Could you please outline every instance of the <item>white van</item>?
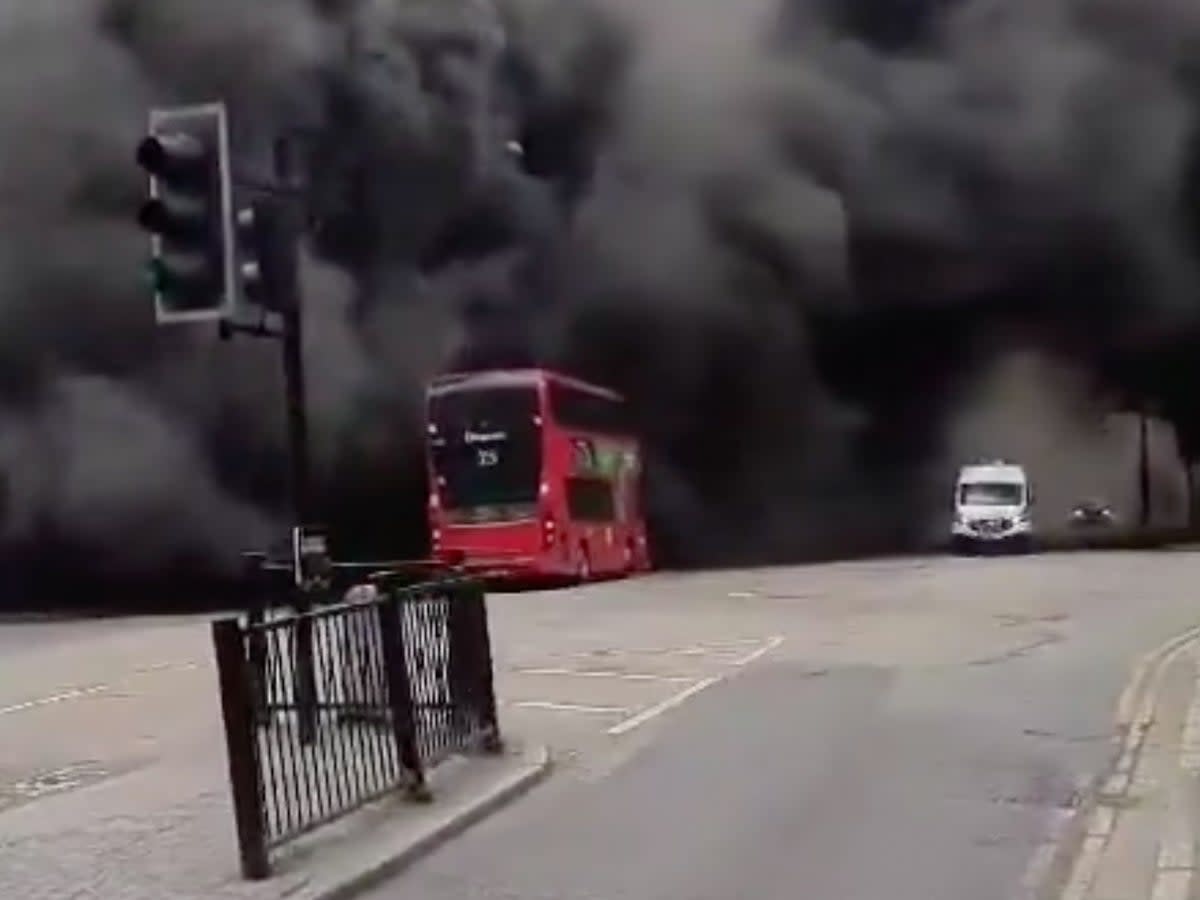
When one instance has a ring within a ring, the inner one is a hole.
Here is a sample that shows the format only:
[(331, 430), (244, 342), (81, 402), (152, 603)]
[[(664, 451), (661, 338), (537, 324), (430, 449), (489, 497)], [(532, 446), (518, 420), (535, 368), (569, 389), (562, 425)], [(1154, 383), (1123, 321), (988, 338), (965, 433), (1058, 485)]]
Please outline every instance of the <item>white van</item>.
[(1010, 547), (1024, 552), (1031, 548), (1033, 534), (1032, 513), (1032, 490), (1023, 466), (1002, 461), (994, 461), (963, 466), (959, 472), (955, 487), (952, 539), (955, 550), (961, 551), (986, 547)]

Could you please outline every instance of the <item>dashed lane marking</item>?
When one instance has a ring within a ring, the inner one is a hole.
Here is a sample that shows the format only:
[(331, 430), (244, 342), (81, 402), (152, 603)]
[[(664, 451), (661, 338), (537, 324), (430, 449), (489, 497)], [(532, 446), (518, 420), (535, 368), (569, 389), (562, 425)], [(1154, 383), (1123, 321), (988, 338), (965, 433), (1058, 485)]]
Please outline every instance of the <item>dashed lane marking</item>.
[(98, 684), (66, 690), (46, 696), (25, 701), (0, 708), (0, 716), (8, 715), (88, 697), (111, 693), (125, 689), (139, 676), (143, 676), (171, 672), (193, 671), (199, 668), (198, 664), (193, 662), (179, 663), (168, 662), (142, 666), (134, 669), (132, 673), (110, 684)]
[(578, 657), (594, 658), (604, 656), (711, 656), (734, 653), (749, 647), (756, 648), (764, 643), (762, 638), (746, 638), (742, 639), (730, 639), (722, 641), (701, 642), (681, 647), (615, 647), (596, 650), (585, 650), (571, 655)]
[(564, 712), (616, 715), (629, 713), (629, 707), (595, 705), (533, 700), (515, 701), (509, 705), (517, 708)]
[(113, 689), (109, 686), (101, 684), (83, 688), (78, 688), (4, 707), (0, 707), (0, 716), (6, 715), (94, 695), (104, 693)]
[(696, 679), (689, 676), (664, 675), (633, 672), (623, 672), (603, 670), (578, 670), (567, 668), (523, 668), (512, 670), (514, 674), (532, 676), (555, 676), (602, 679), (607, 678), (618, 680), (656, 682), (691, 683)]

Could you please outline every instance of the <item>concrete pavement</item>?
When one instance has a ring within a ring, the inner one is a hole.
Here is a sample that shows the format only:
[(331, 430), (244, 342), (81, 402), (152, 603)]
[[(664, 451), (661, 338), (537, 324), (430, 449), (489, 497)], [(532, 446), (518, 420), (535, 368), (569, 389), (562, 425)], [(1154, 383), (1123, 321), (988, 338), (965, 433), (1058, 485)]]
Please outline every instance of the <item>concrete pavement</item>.
[(1200, 834), (1200, 666), (1200, 631), (1194, 631), (1165, 646), (1147, 678), (1148, 686), (1131, 711), (1114, 766), (1101, 781), (1081, 823), (1080, 836), (1060, 884), (1047, 892), (1066, 900), (1102, 900), (1125, 897), (1146, 897), (1152, 900), (1185, 900), (1193, 896), (1197, 865), (1197, 838)]

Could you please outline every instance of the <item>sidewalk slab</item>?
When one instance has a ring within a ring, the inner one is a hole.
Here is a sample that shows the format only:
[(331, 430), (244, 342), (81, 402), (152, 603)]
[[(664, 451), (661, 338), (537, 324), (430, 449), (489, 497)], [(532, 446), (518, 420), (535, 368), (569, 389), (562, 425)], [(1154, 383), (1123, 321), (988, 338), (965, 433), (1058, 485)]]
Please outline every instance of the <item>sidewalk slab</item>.
[(1200, 784), (1190, 758), (1198, 750), (1194, 744), (1200, 737), (1200, 649), (1192, 638), (1189, 649), (1166, 664), (1147, 697), (1151, 714), (1142, 737), (1130, 745), (1103, 789), (1091, 821), (1105, 823), (1086, 842), (1075, 862), (1071, 880), (1058, 896), (1063, 900), (1186, 900), (1193, 896), (1200, 803)]
[(455, 758), (429, 774), (435, 802), (415, 806), (398, 795), (382, 799), (278, 851), (273, 878), (251, 883), (240, 877), (232, 811), (225, 779), (223, 748), (200, 745), (189, 759), (174, 758), (134, 772), (46, 797), (0, 814), (0, 897), (28, 900), (276, 900), (341, 900), (417, 858), (537, 784), (549, 771), (550, 759), (544, 748), (513, 745), (496, 757)]

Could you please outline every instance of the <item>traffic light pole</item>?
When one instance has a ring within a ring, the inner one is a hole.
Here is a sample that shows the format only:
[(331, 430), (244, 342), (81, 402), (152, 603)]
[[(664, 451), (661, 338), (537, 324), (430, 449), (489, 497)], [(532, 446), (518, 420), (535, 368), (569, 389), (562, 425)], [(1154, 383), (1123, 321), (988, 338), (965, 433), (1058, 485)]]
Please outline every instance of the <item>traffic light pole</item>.
[(284, 380), (290, 496), (293, 517), (294, 569), (294, 609), (301, 617), (297, 623), (295, 651), (295, 687), (301, 742), (309, 743), (316, 737), (316, 685), (313, 648), (313, 622), (307, 614), (314, 608), (316, 595), (324, 588), (321, 572), (313, 571), (303, 547), (315, 512), (312, 489), (305, 371), (303, 351), (303, 302), (296, 267), (295, 247), (299, 236), (292, 210), (287, 203), (263, 202), (254, 207), (250, 222), (257, 222), (258, 275), (266, 278), (258, 302), (277, 313), (280, 325), (277, 331), (262, 324), (250, 326), (229, 322), (222, 323), (222, 336), (237, 333), (276, 338), (280, 341)]
[(282, 357), (285, 383), (289, 453), (290, 457), (292, 498), (296, 526), (303, 526), (312, 523), (312, 508), (305, 378), (303, 358), (303, 328), (299, 297), (282, 312)]
[[(303, 529), (312, 523), (312, 504), (305, 377), (303, 354), (303, 321), (300, 290), (296, 288), (290, 297), (282, 298), (282, 359), (284, 373), (292, 499), (295, 529)], [(297, 700), (300, 711), (299, 724), (301, 741), (309, 744), (316, 736), (316, 683), (314, 666), (312, 619), (306, 615), (297, 625)], [(297, 612), (303, 615), (312, 611), (314, 586), (312, 578), (305, 576), (299, 557), (297, 563)]]
[(303, 353), (303, 319), (301, 298), (298, 289), (288, 290), (288, 296), (277, 297), (280, 330), (274, 330), (261, 323), (251, 325), (224, 320), (219, 323), (220, 335), (226, 339), (236, 334), (278, 339), (281, 343), (284, 380), (289, 464), (289, 489), (294, 525), (301, 527), (312, 523), (313, 508), (309, 449), (305, 375)]
[[(315, 683), (312, 655), (312, 619), (304, 614), (312, 608), (315, 594), (329, 582), (329, 562), (323, 536), (314, 530), (304, 371), (302, 309), (296, 253), (299, 234), (295, 199), (300, 192), (290, 181), (290, 151), (287, 137), (275, 142), (275, 179), (283, 183), (266, 186), (244, 185), (275, 199), (258, 201), (234, 215), (234, 190), (227, 110), (222, 102), (150, 110), (147, 135), (139, 142), (134, 158), (148, 176), (148, 195), (138, 210), (137, 222), (150, 236), (151, 259), (148, 271), (155, 298), (155, 320), (160, 324), (217, 321), (222, 339), (237, 333), (280, 338), (285, 381), (288, 448), (293, 525), (295, 607), (300, 616), (296, 645), (296, 695), (302, 740), (311, 740), (315, 733)], [(256, 326), (235, 322), (234, 315), (244, 306), (257, 307), (263, 315)], [(266, 326), (266, 310), (277, 312), (282, 322), (282, 333)], [(245, 247), (235, 229), (245, 226)]]

